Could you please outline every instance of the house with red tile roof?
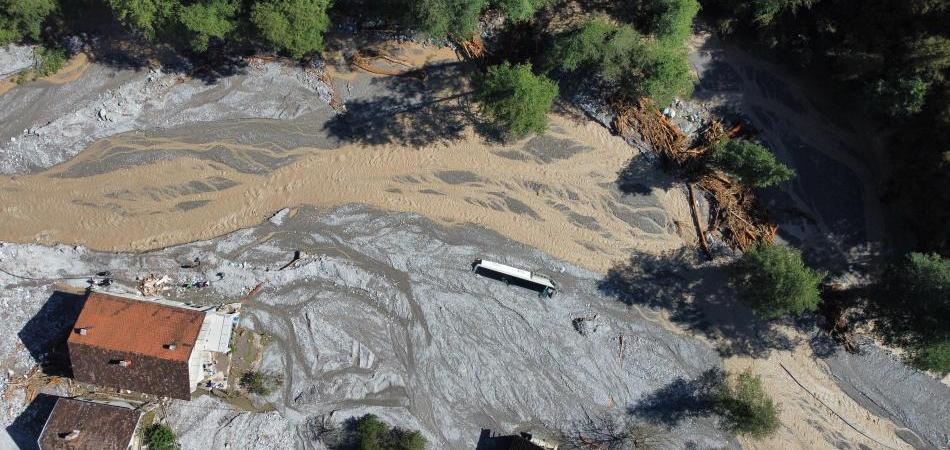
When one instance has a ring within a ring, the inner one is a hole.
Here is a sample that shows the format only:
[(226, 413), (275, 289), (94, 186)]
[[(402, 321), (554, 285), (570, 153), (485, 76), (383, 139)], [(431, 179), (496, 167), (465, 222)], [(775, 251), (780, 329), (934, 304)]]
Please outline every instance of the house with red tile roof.
[(67, 341), (74, 380), (106, 387), (187, 400), (206, 376), (215, 353), (226, 353), (236, 316), (228, 316), (175, 303), (131, 298), (93, 291), (88, 297)]

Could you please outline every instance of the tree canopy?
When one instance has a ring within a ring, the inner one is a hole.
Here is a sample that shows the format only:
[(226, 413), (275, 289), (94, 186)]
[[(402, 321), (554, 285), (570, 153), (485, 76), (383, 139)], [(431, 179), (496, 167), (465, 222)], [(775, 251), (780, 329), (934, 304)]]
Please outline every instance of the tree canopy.
[(907, 347), (912, 351), (911, 360), (921, 367), (943, 373), (950, 373), (950, 260), (935, 253), (911, 253), (887, 269), (882, 284), (883, 289), (878, 290), (876, 305), (881, 318), (878, 328), (889, 342)]
[(558, 93), (558, 85), (544, 76), (534, 74), (529, 64), (512, 65), (506, 62), (502, 64), (490, 67), (477, 84), (476, 99), (480, 104), (482, 113), (513, 136), (522, 136), (532, 132), (540, 132), (545, 129), (547, 121), (546, 115)]
[(605, 80), (609, 82), (619, 81), (621, 77), (630, 72), (635, 56), (645, 52), (645, 44), (640, 35), (632, 26), (614, 24), (605, 17), (597, 17), (587, 22), (576, 30), (558, 40), (554, 45), (553, 55), (549, 58), (563, 70), (570, 71), (581, 69), (593, 69)]
[(0, 46), (24, 39), (29, 39), (35, 41), (40, 38), (42, 24), (58, 7), (57, 0), (0, 0)]
[(134, 30), (140, 31), (149, 38), (154, 38), (158, 29), (164, 26), (180, 5), (179, 0), (107, 0), (119, 20)]
[(677, 96), (684, 96), (692, 93), (694, 79), (683, 44), (646, 38), (630, 25), (618, 24), (603, 16), (590, 20), (577, 29), (559, 38), (548, 58), (550, 65), (565, 71), (583, 73), (590, 70), (595, 71), (601, 79), (618, 91), (633, 97), (648, 97), (658, 105), (667, 105)]
[(173, 431), (168, 426), (160, 424), (152, 424), (144, 430), (144, 442), (150, 450), (176, 450), (178, 447), (177, 438)]
[(749, 369), (737, 374), (734, 380), (724, 382), (721, 386), (717, 401), (718, 408), (725, 420), (725, 427), (735, 433), (748, 435), (754, 438), (763, 438), (775, 432), (780, 424), (778, 407), (763, 387), (761, 378), (753, 374)]
[(750, 46), (758, 46), (783, 63), (836, 83), (831, 91), (840, 96), (836, 103), (848, 106), (848, 100), (877, 120), (883, 135), (889, 136), (886, 144), (893, 169), (888, 200), (909, 225), (920, 243), (919, 250), (940, 252), (946, 256), (950, 249), (950, 170), (950, 132), (950, 89), (950, 3), (943, 0), (757, 0), (703, 0), (703, 9), (727, 37), (739, 36)]
[(326, 12), (330, 0), (260, 0), (252, 7), (251, 20), (257, 28), (265, 42), (295, 58), (302, 58), (305, 54), (323, 49), (323, 34), (329, 26), (329, 19)]
[(778, 161), (770, 151), (761, 145), (745, 139), (726, 139), (719, 140), (712, 148), (712, 155), (713, 161), (717, 166), (740, 179), (744, 184), (759, 188), (771, 186), (788, 180), (796, 176), (794, 171)]
[(391, 427), (376, 416), (368, 413), (356, 420), (353, 430), (353, 447), (357, 450), (424, 450), (428, 441), (417, 431), (411, 431), (396, 427)]
[(674, 44), (681, 44), (690, 34), (695, 17), (701, 8), (698, 0), (644, 0), (635, 2), (636, 22), (641, 28), (644, 33), (654, 35), (657, 39), (670, 41)]
[(760, 244), (745, 252), (733, 266), (731, 278), (739, 293), (740, 299), (754, 310), (757, 315), (765, 319), (775, 319), (789, 314), (795, 315), (816, 309), (820, 299), (818, 285), (823, 277), (805, 265), (798, 250), (780, 244), (772, 245)]
[(192, 48), (197, 51), (206, 51), (211, 38), (223, 39), (236, 28), (235, 20), (239, 9), (239, 4), (233, 0), (207, 0), (180, 7), (178, 14), (178, 19), (190, 35), (189, 41)]

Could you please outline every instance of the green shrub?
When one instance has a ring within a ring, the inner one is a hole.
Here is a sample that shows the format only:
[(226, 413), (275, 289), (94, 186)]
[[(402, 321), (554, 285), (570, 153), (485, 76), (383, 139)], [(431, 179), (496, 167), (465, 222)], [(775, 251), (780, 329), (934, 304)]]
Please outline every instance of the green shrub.
[(773, 319), (790, 314), (796, 315), (806, 311), (815, 311), (820, 300), (818, 286), (823, 277), (805, 265), (798, 250), (780, 244), (772, 245), (760, 244), (746, 252), (734, 265), (731, 276), (733, 284), (737, 287), (741, 300), (748, 305), (763, 319)]
[(760, 188), (774, 185), (788, 180), (796, 176), (794, 171), (778, 161), (772, 153), (763, 146), (745, 139), (722, 139), (712, 147), (712, 153), (713, 163), (725, 171), (735, 176), (747, 185)]
[(353, 447), (358, 450), (424, 450), (427, 443), (426, 439), (417, 431), (411, 431), (396, 427), (392, 428), (373, 414), (367, 414), (356, 420), (353, 429)]
[(144, 441), (150, 450), (174, 450), (178, 448), (177, 438), (173, 431), (168, 426), (160, 424), (152, 424), (144, 430)]
[(323, 46), (323, 35), (329, 25), (329, 19), (326, 12), (330, 0), (261, 0), (254, 4), (250, 17), (252, 22), (257, 28), (264, 40), (274, 47), (287, 53), (294, 58), (301, 58), (308, 53), (321, 50)]
[(37, 76), (42, 77), (49, 76), (59, 71), (64, 65), (68, 58), (64, 49), (58, 48), (39, 47), (37, 53), (38, 63)]
[(732, 382), (727, 381), (722, 384), (716, 400), (717, 406), (725, 421), (725, 428), (734, 433), (748, 435), (755, 438), (760, 438), (768, 436), (776, 431), (780, 424), (778, 407), (764, 389), (760, 378), (752, 374), (750, 369), (738, 374)]
[(489, 68), (484, 76), (477, 83), (476, 99), (480, 103), (481, 111), (496, 124), (502, 127), (512, 136), (522, 136), (532, 132), (542, 132), (546, 126), (546, 115), (558, 93), (558, 85), (546, 77), (533, 74), (530, 64), (512, 65), (506, 62)]
[(244, 372), (240, 380), (240, 385), (248, 392), (259, 395), (268, 395), (275, 389), (283, 383), (281, 377), (267, 374), (255, 371)]

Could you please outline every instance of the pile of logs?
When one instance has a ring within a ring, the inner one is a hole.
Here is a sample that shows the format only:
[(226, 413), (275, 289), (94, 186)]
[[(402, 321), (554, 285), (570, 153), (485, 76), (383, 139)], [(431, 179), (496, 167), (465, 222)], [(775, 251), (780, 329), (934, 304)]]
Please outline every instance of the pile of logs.
[[(718, 229), (733, 248), (745, 250), (760, 242), (772, 243), (778, 228), (768, 221), (758, 204), (752, 190), (708, 164), (708, 154), (712, 145), (724, 137), (730, 135), (733, 130), (726, 130), (721, 123), (714, 121), (707, 125), (701, 133), (695, 145), (691, 146), (685, 134), (648, 101), (641, 99), (636, 106), (629, 106), (620, 99), (611, 103), (617, 114), (613, 123), (614, 131), (622, 136), (635, 138), (661, 157), (669, 170), (679, 177), (685, 179), (690, 190), (694, 186), (707, 192), (714, 205), (710, 224), (712, 229)], [(709, 252), (702, 230), (698, 230), (705, 252)], [(695, 203), (691, 201), (694, 217), (697, 213)], [(698, 217), (695, 224), (699, 228)]]

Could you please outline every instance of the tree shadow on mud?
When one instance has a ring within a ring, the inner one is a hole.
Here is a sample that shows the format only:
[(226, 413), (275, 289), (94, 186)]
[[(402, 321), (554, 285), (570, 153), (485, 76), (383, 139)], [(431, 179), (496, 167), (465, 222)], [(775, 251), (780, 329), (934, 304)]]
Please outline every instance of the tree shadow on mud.
[(208, 50), (202, 53), (195, 53), (179, 34), (167, 33), (160, 39), (151, 41), (143, 36), (132, 32), (118, 21), (112, 9), (105, 5), (87, 2), (64, 2), (64, 26), (69, 35), (81, 35), (86, 37), (83, 43), (91, 60), (114, 69), (139, 71), (158, 66), (166, 73), (180, 73), (212, 85), (221, 78), (244, 73), (247, 66), (245, 57), (253, 54), (253, 48), (248, 43), (231, 41), (225, 42), (213, 40)]
[(695, 378), (690, 380), (681, 377), (648, 395), (634, 404), (628, 407), (627, 412), (638, 419), (672, 428), (685, 419), (710, 416), (716, 412), (716, 396), (718, 390), (725, 380), (725, 372), (721, 369), (714, 367), (708, 369)]
[(20, 340), (37, 364), (41, 366), (45, 374), (68, 377), (72, 376), (67, 344), (67, 340), (86, 299), (86, 295), (55, 291), (41, 308), (23, 327), (18, 333)]
[(56, 403), (58, 397), (40, 393), (30, 404), (6, 429), (7, 432), (13, 441), (21, 450), (39, 450), (37, 441)]
[(672, 188), (676, 183), (675, 179), (671, 176), (663, 173), (657, 163), (642, 153), (638, 153), (631, 158), (618, 173), (617, 185), (622, 194), (634, 194), (643, 195), (650, 194), (654, 188), (665, 190)]
[(353, 100), (346, 102), (346, 112), (336, 116), (324, 125), (324, 129), (329, 135), (345, 142), (367, 145), (395, 144), (413, 146), (422, 146), (436, 142), (462, 139), (467, 124), (478, 124), (467, 99), (471, 95), (465, 82), (465, 66), (461, 63), (447, 63), (427, 67), (404, 75), (373, 78), (371, 83), (380, 87), (383, 93), (372, 98)]
[(798, 321), (786, 320), (763, 322), (755, 317), (751, 309), (740, 302), (728, 281), (728, 267), (711, 263), (700, 265), (696, 262), (696, 256), (689, 248), (661, 255), (635, 254), (626, 262), (611, 268), (605, 278), (598, 283), (598, 289), (603, 293), (625, 304), (667, 310), (671, 321), (689, 331), (703, 335), (711, 341), (719, 354), (725, 357), (736, 355), (759, 357), (765, 356), (773, 349), (790, 350), (798, 343), (774, 327), (778, 324), (796, 327), (807, 327), (810, 319), (806, 317)]

